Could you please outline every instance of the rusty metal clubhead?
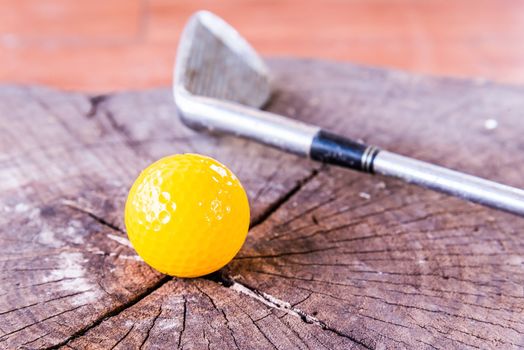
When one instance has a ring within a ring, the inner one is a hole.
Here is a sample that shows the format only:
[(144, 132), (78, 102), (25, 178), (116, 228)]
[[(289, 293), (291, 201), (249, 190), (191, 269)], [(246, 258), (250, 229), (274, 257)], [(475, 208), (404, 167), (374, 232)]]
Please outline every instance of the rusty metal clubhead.
[(177, 54), (174, 84), (175, 95), (188, 95), (211, 98), (243, 105), (259, 109), (267, 102), (271, 94), (270, 87), (269, 69), (248, 42), (242, 37), (236, 31), (220, 18), (207, 11), (199, 11), (190, 18), (182, 34)]

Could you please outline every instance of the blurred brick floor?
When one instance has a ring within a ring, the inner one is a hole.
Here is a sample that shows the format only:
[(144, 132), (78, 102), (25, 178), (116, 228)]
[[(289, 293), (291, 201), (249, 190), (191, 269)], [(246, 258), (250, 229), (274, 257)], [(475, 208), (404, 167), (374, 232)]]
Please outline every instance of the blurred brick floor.
[(169, 84), (179, 34), (188, 16), (197, 9), (209, 9), (219, 14), (236, 27), (264, 55), (300, 56), (333, 59), (396, 68), (425, 73), (465, 77), (478, 77), (513, 83), (524, 83), (524, 0), (327, 0), (323, 1), (303, 0), (195, 0), (189, 1), (157, 0), (0, 0), (0, 81), (47, 84), (62, 88), (100, 92), (121, 89), (135, 89)]

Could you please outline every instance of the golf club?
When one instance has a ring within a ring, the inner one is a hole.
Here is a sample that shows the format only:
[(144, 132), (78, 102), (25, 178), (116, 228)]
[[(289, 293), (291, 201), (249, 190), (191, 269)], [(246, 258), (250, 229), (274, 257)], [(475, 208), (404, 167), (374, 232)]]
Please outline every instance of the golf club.
[(399, 178), (405, 181), (519, 215), (524, 217), (524, 191), (522, 190), (413, 159), (363, 144), (323, 130), (319, 127), (310, 125), (275, 114), (259, 110), (270, 98), (271, 88), (268, 68), (250, 45), (230, 26), (220, 18), (210, 12), (200, 11), (191, 17), (182, 34), (177, 54), (173, 90), (176, 105), (183, 123), (194, 129), (233, 134), (319, 161), (370, 173), (375, 173)]

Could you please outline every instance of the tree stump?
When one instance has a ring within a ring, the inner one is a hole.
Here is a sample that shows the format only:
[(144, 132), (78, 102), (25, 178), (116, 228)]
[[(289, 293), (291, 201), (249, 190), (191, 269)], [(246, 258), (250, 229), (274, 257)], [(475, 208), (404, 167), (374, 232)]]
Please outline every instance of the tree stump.
[[(0, 269), (0, 348), (42, 349), (47, 348), (97, 349), (166, 348), (206, 349), (386, 349), (515, 348), (524, 346), (524, 219), (393, 180), (322, 165), (243, 140), (195, 133), (179, 122), (169, 89), (90, 96), (41, 88), (9, 85), (0, 87)], [(337, 63), (284, 59), (271, 61), (277, 89), (268, 109), (396, 152), (524, 188), (524, 88), (420, 76)], [(252, 227), (242, 251), (224, 270), (203, 278), (178, 280), (155, 272), (136, 256), (126, 237), (122, 218), (126, 193), (141, 169), (164, 155), (191, 151), (209, 155), (228, 165), (244, 183), (252, 206)]]

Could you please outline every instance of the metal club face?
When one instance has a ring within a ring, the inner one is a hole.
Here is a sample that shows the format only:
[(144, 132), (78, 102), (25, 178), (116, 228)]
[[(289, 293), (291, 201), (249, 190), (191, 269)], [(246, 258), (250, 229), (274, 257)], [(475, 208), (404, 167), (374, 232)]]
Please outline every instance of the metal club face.
[(268, 70), (266, 66), (254, 50), (238, 32), (216, 15), (206, 11), (199, 11), (190, 18), (183, 32), (178, 49), (176, 63), (174, 85), (175, 102), (179, 105), (177, 97), (181, 95), (209, 98), (219, 100), (224, 103), (230, 102), (256, 108), (263, 106), (267, 101), (271, 93)]
[(269, 70), (255, 51), (237, 31), (214, 14), (206, 11), (199, 11), (191, 17), (182, 34), (177, 53), (173, 90), (175, 101), (181, 120), (188, 126), (194, 129), (226, 133), (253, 140), (303, 156), (308, 155), (312, 139), (319, 128), (307, 125), (294, 120), (260, 110), (263, 105), (269, 100), (271, 93)]

